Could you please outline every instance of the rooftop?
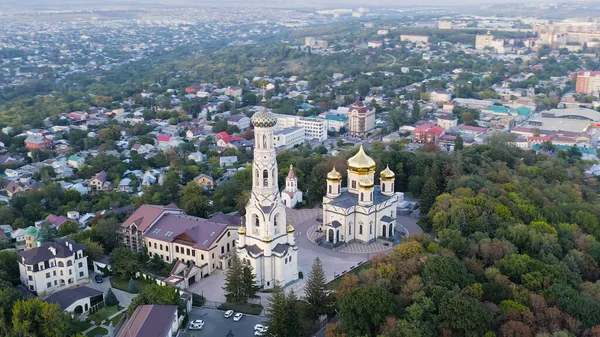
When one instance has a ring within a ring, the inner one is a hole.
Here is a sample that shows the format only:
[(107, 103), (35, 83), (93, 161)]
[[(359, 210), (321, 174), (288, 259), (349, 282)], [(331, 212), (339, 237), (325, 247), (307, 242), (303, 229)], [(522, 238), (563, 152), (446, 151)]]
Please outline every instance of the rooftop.
[(54, 293), (52, 295), (45, 299), (46, 302), (51, 303), (55, 303), (60, 306), (61, 310), (65, 310), (67, 308), (76, 301), (84, 298), (97, 296), (99, 295), (103, 295), (103, 292), (95, 289), (90, 288), (86, 286), (79, 287), (61, 290)]
[(172, 326), (178, 308), (174, 305), (140, 305), (134, 312), (126, 323), (119, 331), (116, 337), (164, 337)]

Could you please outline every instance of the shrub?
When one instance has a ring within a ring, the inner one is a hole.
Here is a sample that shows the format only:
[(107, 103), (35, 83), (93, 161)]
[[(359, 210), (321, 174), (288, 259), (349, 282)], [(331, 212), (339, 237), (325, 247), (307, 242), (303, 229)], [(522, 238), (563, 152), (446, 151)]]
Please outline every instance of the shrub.
[(129, 282), (128, 292), (129, 291), (131, 293), (138, 293), (138, 290), (134, 280), (131, 278)]
[[(109, 288), (107, 293), (105, 297), (105, 302), (106, 306), (114, 306), (119, 304), (119, 302), (111, 288)], [(135, 284), (134, 285), (135, 287)]]

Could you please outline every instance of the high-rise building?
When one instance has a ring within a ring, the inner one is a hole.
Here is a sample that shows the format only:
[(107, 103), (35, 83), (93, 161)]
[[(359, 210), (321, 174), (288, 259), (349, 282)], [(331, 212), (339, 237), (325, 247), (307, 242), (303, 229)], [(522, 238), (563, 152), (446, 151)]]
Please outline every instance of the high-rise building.
[(258, 285), (268, 289), (273, 288), (277, 284), (284, 286), (298, 279), (297, 252), (294, 235), (294, 227), (290, 225), (286, 226), (286, 210), (280, 195), (278, 185), (278, 171), (274, 140), (274, 132), (277, 121), (275, 115), (265, 109), (253, 115), (252, 122), (254, 126), (255, 144), (252, 172), (253, 181), (251, 194), (246, 209), (245, 221), (238, 230), (237, 254), (240, 260), (251, 265), (256, 275)]
[(579, 71), (577, 74), (576, 88), (576, 92), (582, 94), (592, 94), (600, 91), (600, 71)]
[(349, 111), (349, 131), (352, 137), (357, 137), (363, 139), (367, 137), (374, 132), (375, 126), (375, 108), (366, 106), (358, 99), (354, 104), (350, 106)]

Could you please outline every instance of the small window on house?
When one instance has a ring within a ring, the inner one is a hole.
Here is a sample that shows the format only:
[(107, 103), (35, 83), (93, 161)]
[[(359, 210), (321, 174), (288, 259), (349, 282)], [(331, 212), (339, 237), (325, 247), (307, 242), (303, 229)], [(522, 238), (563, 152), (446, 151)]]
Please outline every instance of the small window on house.
[(165, 246), (165, 251), (168, 252), (169, 251), (168, 246)]
[(195, 254), (195, 250), (192, 250), (192, 256), (195, 257), (196, 255)]
[(34, 278), (30, 275), (31, 276), (28, 276), (29, 281), (32, 281), (33, 279)]
[(201, 260), (204, 260), (204, 254), (201, 254)]
[(179, 247), (177, 246), (175, 246), (175, 249), (176, 253), (179, 253)]
[(228, 230), (227, 236), (230, 237), (231, 232), (229, 231)]
[(163, 246), (161, 243), (160, 246), (159, 245), (161, 252), (163, 250)]
[(78, 267), (81, 268), (83, 267), (83, 263), (81, 262), (79, 262)]
[(49, 272), (47, 273), (46, 274), (46, 278), (50, 278), (51, 274)]
[(84, 272), (80, 272), (79, 275), (81, 277), (85, 276), (84, 275)]
[(212, 253), (212, 257), (214, 260), (215, 256), (214, 253)]
[(223, 246), (221, 246), (221, 254), (224, 254), (224, 251), (225, 247)]
[(188, 255), (190, 255), (190, 250), (188, 247), (186, 250), (186, 255), (190, 256)]
[(157, 245), (155, 241), (154, 246), (154, 248), (157, 249)]
[(52, 283), (50, 282), (47, 283), (47, 288), (50, 288), (52, 285)]

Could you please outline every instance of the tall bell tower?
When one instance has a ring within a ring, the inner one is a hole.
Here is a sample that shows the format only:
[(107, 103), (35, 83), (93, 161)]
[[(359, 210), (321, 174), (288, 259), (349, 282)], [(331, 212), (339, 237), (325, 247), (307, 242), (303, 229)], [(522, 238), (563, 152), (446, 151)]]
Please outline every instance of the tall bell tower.
[(286, 209), (279, 192), (278, 183), (278, 169), (274, 144), (274, 128), (277, 122), (276, 117), (264, 107), (263, 110), (255, 114), (252, 118), (254, 129), (255, 144), (252, 171), (252, 190), (246, 209), (245, 222), (238, 232), (240, 236), (237, 249), (238, 256), (253, 267), (259, 285), (265, 288), (271, 288), (278, 283), (283, 286), (298, 279), (297, 258), (297, 249), (294, 238), (294, 228), (286, 225)]

